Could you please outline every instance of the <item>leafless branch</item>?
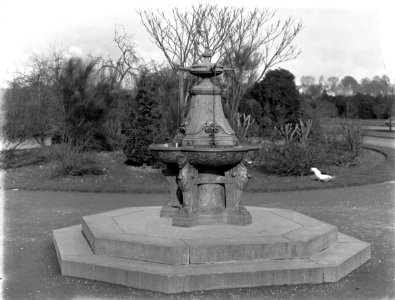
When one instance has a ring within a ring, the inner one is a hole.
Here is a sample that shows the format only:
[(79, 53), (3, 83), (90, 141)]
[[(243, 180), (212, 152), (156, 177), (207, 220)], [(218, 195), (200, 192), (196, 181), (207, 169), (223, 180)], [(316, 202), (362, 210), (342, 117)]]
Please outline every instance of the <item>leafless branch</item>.
[(115, 85), (120, 88), (121, 87), (129, 87), (134, 84), (134, 82), (139, 73), (141, 66), (141, 58), (136, 54), (135, 47), (130, 36), (126, 33), (124, 28), (122, 25), (118, 25), (115, 27), (114, 38), (114, 42), (120, 53), (119, 57), (116, 59), (109, 58), (100, 60), (100, 67), (98, 71), (99, 75), (115, 82)]
[[(220, 8), (216, 5), (206, 4), (200, 4), (188, 10), (173, 9), (169, 16), (163, 12), (150, 10), (141, 10), (137, 11), (145, 28), (153, 41), (163, 53), (173, 70), (177, 72), (179, 68), (195, 63), (206, 49), (212, 51), (218, 61), (234, 69), (234, 74), (225, 75), (224, 87), (226, 92), (227, 102), (231, 111), (231, 118), (235, 118), (241, 100), (248, 88), (256, 81), (262, 79), (267, 70), (283, 62), (294, 59), (300, 54), (300, 50), (293, 44), (295, 38), (302, 28), (302, 23), (296, 21), (291, 17), (283, 21), (274, 21), (275, 11), (263, 8), (256, 8), (250, 11), (244, 8), (228, 7)], [(183, 76), (179, 74), (180, 88), (180, 99), (184, 98)]]

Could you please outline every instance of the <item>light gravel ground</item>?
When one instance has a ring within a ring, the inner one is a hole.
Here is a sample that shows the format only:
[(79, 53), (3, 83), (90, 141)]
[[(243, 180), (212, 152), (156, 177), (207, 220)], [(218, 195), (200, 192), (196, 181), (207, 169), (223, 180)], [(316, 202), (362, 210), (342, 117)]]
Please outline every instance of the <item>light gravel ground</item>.
[(221, 290), (168, 295), (129, 288), (100, 282), (61, 276), (51, 236), (52, 230), (78, 224), (82, 216), (124, 207), (162, 205), (167, 199), (167, 195), (85, 193), (32, 191), (3, 191), (5, 211), (4, 230), (5, 237), (4, 250), (3, 299), (169, 299), (358, 299), (391, 299), (395, 298), (394, 283), (395, 266), (394, 261), (394, 215), (395, 181), (386, 183), (354, 187), (310, 191), (259, 193), (247, 194), (244, 204), (248, 205), (285, 208), (295, 210), (336, 226), (339, 231), (370, 243), (372, 247), (372, 259), (338, 282), (330, 284), (266, 287)]

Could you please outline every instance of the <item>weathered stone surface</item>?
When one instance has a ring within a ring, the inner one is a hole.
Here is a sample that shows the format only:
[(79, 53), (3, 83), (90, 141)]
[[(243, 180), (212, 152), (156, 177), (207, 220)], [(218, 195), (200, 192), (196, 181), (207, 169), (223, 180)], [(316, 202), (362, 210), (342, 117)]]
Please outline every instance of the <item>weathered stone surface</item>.
[(301, 259), (299, 260), (260, 260), (244, 262), (232, 262), (217, 264), (205, 264), (191, 265), (187, 266), (189, 273), (185, 278), (184, 291), (190, 291), (214, 289), (220, 289), (242, 287), (247, 287), (262, 286), (309, 283), (322, 283), (323, 270), (316, 264), (307, 259)]
[(179, 213), (174, 215), (172, 219), (172, 225), (179, 227), (188, 227), (188, 228), (200, 225), (224, 225), (222, 224), (243, 226), (248, 225), (252, 223), (252, 218), (250, 213), (246, 210), (239, 209), (237, 210), (221, 210), (210, 210), (209, 212), (201, 211), (191, 214), (185, 214)]
[[(346, 235), (342, 235), (342, 241), (334, 244), (325, 250), (313, 256), (309, 259), (253, 260), (248, 261), (213, 263), (206, 264), (170, 265), (94, 254), (82, 234), (81, 226), (74, 226), (63, 229), (53, 231), (54, 242), (63, 275), (73, 276), (119, 284), (137, 288), (170, 293), (201, 290), (274, 285), (329, 282), (338, 280), (356, 267), (365, 262), (370, 256), (370, 248), (369, 244), (353, 239), (347, 239)], [(276, 244), (276, 240), (266, 236), (266, 242), (270, 244)]]
[(245, 156), (252, 155), (259, 150), (260, 146), (240, 146), (216, 148), (206, 147), (177, 147), (172, 144), (154, 144), (149, 146), (155, 159), (166, 164), (176, 164), (178, 156), (182, 155), (186, 156), (191, 163), (195, 165), (206, 165), (218, 167), (222, 166), (226, 166), (239, 163)]
[[(121, 217), (126, 215), (131, 220), (142, 212), (142, 210), (134, 210), (126, 209), (113, 211), (114, 215), (110, 212), (87, 217), (83, 217), (82, 230), (95, 254), (100, 255), (106, 255), (132, 259), (170, 264), (176, 265), (189, 263), (189, 250), (187, 245), (181, 240), (163, 238), (158, 236), (153, 239), (151, 236), (144, 235), (143, 231), (139, 234), (130, 235), (125, 233), (122, 227), (120, 227), (115, 216)], [(154, 212), (158, 213), (157, 208)]]
[[(300, 223), (296, 223), (291, 220), (280, 217), (272, 212), (272, 210), (260, 207), (247, 207), (251, 212), (254, 219), (253, 223), (245, 227), (224, 225), (212, 226), (200, 226), (193, 228), (182, 228), (171, 226), (171, 220), (164, 218), (158, 218), (160, 207), (153, 207), (126, 208), (93, 215), (84, 217), (83, 220), (95, 234), (114, 233), (123, 233), (126, 235), (140, 235), (176, 239), (200, 239), (204, 238), (211, 239), (230, 239), (242, 236), (249, 237), (281, 235), (299, 228), (304, 227)], [(113, 228), (114, 223), (119, 228)]]
[(157, 264), (147, 262), (102, 256), (80, 255), (82, 256), (69, 256), (65, 257), (63, 264), (62, 274), (65, 275), (101, 281), (123, 285), (136, 288), (162, 292), (167, 293), (175, 293), (183, 291), (183, 277), (175, 274), (169, 269), (169, 265)]
[(324, 282), (335, 282), (348, 274), (363, 263), (370, 259), (371, 255), (371, 249), (368, 243), (351, 238), (348, 242), (339, 242), (327, 249), (310, 257), (311, 260), (323, 266), (324, 268)]
[(65, 274), (63, 273), (65, 262), (65, 257), (68, 256), (93, 255), (93, 253), (89, 245), (84, 237), (81, 233), (81, 225), (76, 225), (69, 227), (65, 228), (56, 230), (53, 231), (53, 240), (58, 260), (59, 261), (62, 274)]
[(327, 224), (323, 223), (319, 225), (306, 225), (302, 227), (290, 232), (283, 235), (282, 236), (294, 242), (295, 242), (295, 253), (293, 257), (308, 257), (317, 252), (318, 251), (325, 249), (335, 242), (337, 239), (337, 227)]
[(202, 263), (232, 261), (245, 261), (259, 259), (274, 259), (305, 258), (326, 248), (337, 240), (337, 231), (335, 227), (317, 220), (313, 221), (308, 217), (304, 220), (301, 214), (294, 215), (297, 222), (292, 221), (292, 216), (285, 217), (280, 216), (283, 210), (249, 207), (254, 218), (254, 222), (246, 226), (231, 226), (227, 225), (201, 226), (190, 228), (183, 228), (171, 226), (171, 219), (158, 218), (160, 207), (141, 207), (139, 208), (127, 208), (84, 217), (82, 230), (95, 254), (142, 260), (175, 265), (193, 263)]
[(171, 218), (175, 216), (178, 212), (179, 211), (179, 207), (173, 207), (168, 205), (164, 205), (161, 209), (160, 213), (160, 217), (163, 218)]
[(183, 240), (188, 244), (190, 251), (190, 263), (206, 263), (230, 261), (244, 261), (260, 259), (276, 259), (289, 258), (293, 257), (293, 249), (295, 245), (291, 243), (286, 239), (280, 236), (268, 236), (264, 237), (260, 237), (250, 238), (240, 237), (225, 241), (221, 239)]
[(216, 209), (220, 208), (225, 210), (225, 191), (224, 186), (220, 184), (216, 184), (206, 183), (207, 184), (202, 184), (198, 186), (198, 209), (202, 211), (207, 211)]

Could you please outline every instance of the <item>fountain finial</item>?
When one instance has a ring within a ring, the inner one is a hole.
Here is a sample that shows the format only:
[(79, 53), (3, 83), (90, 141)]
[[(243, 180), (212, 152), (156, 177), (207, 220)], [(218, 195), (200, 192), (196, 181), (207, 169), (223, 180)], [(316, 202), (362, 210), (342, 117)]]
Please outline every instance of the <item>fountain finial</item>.
[(203, 59), (204, 60), (200, 63), (195, 64), (188, 68), (183, 68), (183, 70), (187, 70), (188, 71), (193, 75), (202, 78), (208, 78), (215, 77), (223, 73), (224, 68), (220, 65), (212, 63), (211, 61), (212, 55), (212, 53), (207, 47), (202, 55)]
[(203, 56), (203, 61), (206, 62), (211, 62), (212, 53), (211, 52), (209, 49), (210, 48), (205, 48), (205, 52), (201, 55)]

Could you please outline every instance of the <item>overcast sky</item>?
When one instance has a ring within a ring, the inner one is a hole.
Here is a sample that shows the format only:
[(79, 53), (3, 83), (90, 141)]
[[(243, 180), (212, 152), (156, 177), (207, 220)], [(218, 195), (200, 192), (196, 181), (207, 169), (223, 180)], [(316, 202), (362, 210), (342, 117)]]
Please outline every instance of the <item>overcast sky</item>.
[[(17, 66), (23, 65), (27, 60), (31, 52), (44, 53), (52, 45), (60, 46), (69, 52), (77, 54), (110, 55), (117, 56), (117, 51), (112, 42), (115, 24), (123, 24), (127, 33), (132, 34), (139, 54), (148, 59), (164, 60), (164, 58), (149, 38), (142, 25), (134, 9), (141, 8), (157, 8), (163, 10), (169, 10), (175, 6), (182, 8), (198, 2), (173, 0), (154, 1), (150, 0), (139, 1), (131, 0), (92, 1), (82, 0), (41, 0), (0, 0), (0, 35), (2, 39), (0, 50), (0, 86), (3, 86)], [(349, 74), (359, 80), (364, 77), (387, 74), (393, 83), (395, 79), (395, 33), (395, 11), (390, 0), (362, 1), (270, 1), (255, 0), (249, 1), (229, 0), (225, 1), (217, 0), (210, 3), (238, 6), (241, 2), (247, 7), (263, 6), (277, 9), (277, 17), (284, 18), (291, 15), (296, 19), (302, 19), (303, 29), (294, 43), (302, 50), (302, 54), (294, 61), (283, 64), (279, 66), (289, 70), (297, 76), (297, 84), (301, 75), (312, 75), (318, 78), (320, 75), (344, 77)]]

